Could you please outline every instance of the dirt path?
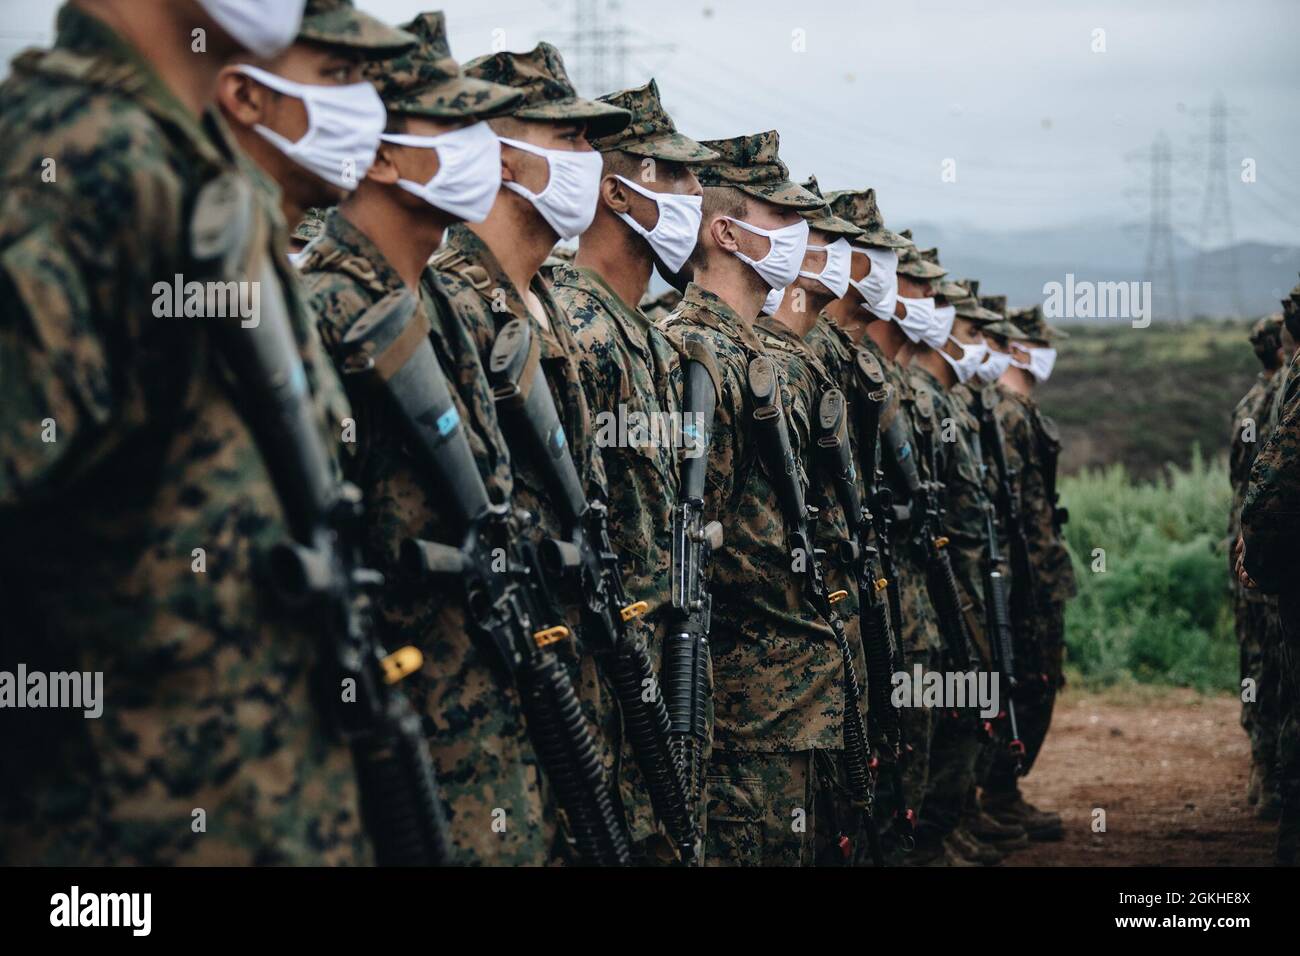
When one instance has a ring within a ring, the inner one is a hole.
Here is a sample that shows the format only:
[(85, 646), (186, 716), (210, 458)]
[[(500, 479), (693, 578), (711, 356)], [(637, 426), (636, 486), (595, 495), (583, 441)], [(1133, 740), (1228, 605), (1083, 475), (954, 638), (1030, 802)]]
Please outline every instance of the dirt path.
[[(1138, 690), (1097, 694), (1067, 691), (1058, 703), (1049, 737), (1032, 774), (1022, 782), (1026, 797), (1040, 807), (1061, 812), (1067, 830), (1064, 842), (1036, 844), (1011, 856), (1008, 865), (1072, 865), (1095, 866), (1140, 865), (1270, 865), (1275, 825), (1257, 820), (1245, 797), (1249, 760), (1248, 743), (1239, 723), (1240, 702), (1231, 697), (1204, 697), (1188, 690)], [(1105, 809), (1106, 833), (1092, 832), (1094, 808)]]

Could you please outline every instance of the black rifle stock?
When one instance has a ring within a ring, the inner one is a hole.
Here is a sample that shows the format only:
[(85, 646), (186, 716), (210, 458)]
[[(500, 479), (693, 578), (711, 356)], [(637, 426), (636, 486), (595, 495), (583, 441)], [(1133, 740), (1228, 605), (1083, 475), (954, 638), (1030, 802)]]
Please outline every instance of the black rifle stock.
[[(694, 819), (698, 819), (706, 769), (706, 754), (710, 733), (707, 710), (711, 694), (709, 636), (712, 602), (707, 583), (711, 554), (723, 545), (723, 529), (719, 521), (704, 522), (705, 490), (709, 447), (716, 407), (715, 386), (709, 368), (712, 363), (701, 357), (688, 357), (683, 363), (683, 432), (694, 439), (680, 463), (679, 497), (674, 513), (671, 575), (672, 587), (661, 664), (661, 681), (670, 723), (670, 739), (683, 770)], [(687, 344), (693, 350), (709, 351), (708, 344), (694, 339)]]
[(644, 642), (630, 626), (649, 609), (645, 601), (630, 602), (625, 592), (621, 570), (608, 533), (606, 509), (602, 501), (587, 499), (551, 394), (539, 362), (539, 347), (526, 320), (514, 319), (501, 328), (489, 357), (489, 378), (503, 423), (544, 471), (567, 537), (543, 542), (540, 554), (547, 573), (571, 585), (582, 612), (583, 636), (610, 680), (621, 710), (628, 740), (645, 780), (654, 810), (676, 844), (684, 862), (695, 862), (700, 854), (700, 837), (690, 810), (683, 770), (670, 743), (671, 726), (663, 692), (655, 691), (647, 701), (646, 690), (659, 685)]
[(529, 735), (544, 772), (573, 831), (580, 855), (588, 864), (619, 865), (628, 863), (628, 847), (605, 783), (600, 756), (567, 670), (549, 646), (568, 636), (568, 628), (552, 623), (556, 617), (540, 584), (538, 561), (522, 530), (522, 518), (507, 505), (492, 503), (465, 435), (444, 374), (428, 338), (429, 327), (412, 295), (397, 292), (376, 304), (343, 338), (344, 368), (351, 374), (368, 376), (403, 421), (419, 464), (440, 494), (438, 500), (464, 537), (459, 547), (412, 538), (402, 544), (401, 561), (408, 574), (454, 579), (461, 585), (470, 631), (489, 651), (504, 677), (517, 683)]
[(933, 478), (938, 474), (936, 453), (932, 441), (926, 432), (924, 452), (931, 480), (922, 480), (910, 443), (903, 434), (900, 419), (896, 417), (883, 436), (889, 459), (896, 469), (910, 498), (910, 515), (915, 543), (922, 554), (926, 573), (927, 591), (937, 616), (945, 650), (951, 666), (961, 671), (970, 670), (972, 658), (972, 640), (961, 607), (960, 597), (948, 549), (949, 539), (943, 532), (942, 486)]
[(747, 371), (747, 386), (754, 404), (753, 427), (759, 455), (777, 497), (786, 526), (789, 551), (796, 561), (802, 561), (806, 594), (813, 607), (829, 625), (842, 660), (843, 677), (845, 766), (850, 793), (862, 820), (873, 858), (878, 865), (884, 860), (872, 814), (873, 792), (870, 771), (870, 748), (862, 712), (862, 693), (846, 628), (832, 606), (848, 595), (842, 591), (831, 593), (824, 577), (812, 529), (817, 517), (817, 510), (807, 505), (784, 414), (775, 366), (769, 357), (761, 354), (750, 361)]
[[(882, 596), (890, 582), (878, 573), (878, 549), (867, 541), (874, 521), (859, 491), (848, 430), (848, 406), (842, 390), (833, 387), (822, 394), (817, 411), (817, 455), (819, 468), (830, 478), (849, 527), (849, 539), (841, 543), (840, 563), (851, 571), (858, 586), (861, 636), (867, 672), (868, 716), (885, 751), (883, 765), (897, 797), (893, 824), (905, 846), (912, 842), (914, 812), (905, 806), (906, 797), (901, 775), (903, 748), (900, 714), (891, 701), (892, 677), (898, 665), (888, 607)], [(877, 428), (878, 420), (868, 411), (858, 424)]]
[[(274, 547), (269, 557), (270, 580), (282, 599), (292, 607), (310, 608), (324, 616), (322, 651), (314, 677), (327, 717), (350, 746), (358, 779), (362, 816), (380, 866), (438, 866), (450, 861), (449, 841), (435, 774), (418, 713), (396, 683), (422, 666), (421, 653), (409, 646), (388, 655), (375, 638), (368, 591), (382, 585), (384, 576), (362, 564), (359, 545), (362, 508), (359, 490), (339, 478), (312, 405), (305, 372), (278, 277), (268, 257), (260, 255), (252, 273), (261, 286), (261, 309), (254, 325), (222, 320), (213, 336), (238, 386), (237, 399), (265, 462), (286, 517), (292, 541)], [(242, 184), (217, 183), (206, 188), (198, 203), (252, 203)], [(198, 259), (227, 256), (231, 236), (196, 231), (193, 245)]]

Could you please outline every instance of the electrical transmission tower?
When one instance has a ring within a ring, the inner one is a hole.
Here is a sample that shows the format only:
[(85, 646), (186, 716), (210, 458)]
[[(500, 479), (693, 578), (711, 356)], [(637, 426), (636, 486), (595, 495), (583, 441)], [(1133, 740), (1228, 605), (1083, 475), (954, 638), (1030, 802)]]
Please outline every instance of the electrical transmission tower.
[(1241, 317), (1244, 313), (1242, 301), (1228, 186), (1231, 173), (1227, 160), (1227, 121), (1229, 113), (1223, 97), (1221, 93), (1215, 95), (1208, 113), (1207, 161), (1206, 180), (1201, 216), (1194, 288), (1203, 301), (1211, 299), (1225, 311)]
[(1148, 241), (1144, 278), (1152, 283), (1153, 295), (1161, 297), (1168, 304), (1167, 315), (1173, 322), (1181, 319), (1173, 249), (1173, 233), (1170, 220), (1172, 153), (1168, 137), (1161, 131), (1153, 142), (1150, 155), (1151, 175)]
[(593, 97), (627, 88), (629, 59), (633, 54), (674, 49), (671, 44), (632, 43), (629, 39), (632, 34), (621, 15), (619, 0), (572, 0), (573, 14), (573, 30), (560, 39), (571, 81), (580, 94)]

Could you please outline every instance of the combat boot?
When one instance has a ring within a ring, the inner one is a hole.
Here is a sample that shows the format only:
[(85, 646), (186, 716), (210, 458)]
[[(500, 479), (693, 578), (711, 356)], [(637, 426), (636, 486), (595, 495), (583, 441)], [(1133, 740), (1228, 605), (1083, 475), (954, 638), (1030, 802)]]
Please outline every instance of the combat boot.
[(989, 797), (986, 793), (983, 802), (984, 811), (1000, 823), (1018, 825), (1024, 829), (1032, 841), (1054, 841), (1062, 839), (1064, 834), (1063, 822), (1059, 814), (1040, 810), (1027, 802), (1019, 792), (1010, 795)]
[(967, 831), (960, 825), (946, 837), (945, 845), (966, 859), (979, 865), (988, 866), (996, 865), (1002, 861), (1002, 854), (994, 847), (979, 840)]
[(1256, 817), (1261, 820), (1271, 822), (1279, 820), (1282, 808), (1282, 802), (1279, 792), (1271, 780), (1265, 778), (1261, 784), (1256, 811)]
[(1250, 770), (1246, 798), (1249, 805), (1254, 806), (1258, 805), (1262, 786), (1262, 773), (1258, 764), (1252, 763)]
[(992, 845), (1001, 853), (1028, 847), (1030, 842), (1028, 834), (1024, 828), (1018, 824), (1003, 823), (995, 819), (981, 809), (971, 808), (963, 815), (961, 826), (971, 835), (980, 841)]

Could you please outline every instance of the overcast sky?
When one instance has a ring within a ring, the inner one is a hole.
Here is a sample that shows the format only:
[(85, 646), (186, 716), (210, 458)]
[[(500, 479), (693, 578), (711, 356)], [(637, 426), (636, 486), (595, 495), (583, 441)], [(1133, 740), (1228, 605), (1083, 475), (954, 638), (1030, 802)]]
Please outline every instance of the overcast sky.
[[(499, 46), (523, 51), (542, 38), (558, 44), (580, 82), (597, 75), (572, 40), (576, 6), (598, 9), (582, 21), (602, 30), (610, 47), (629, 46), (625, 56), (607, 53), (603, 69), (607, 87), (636, 85), (655, 75), (679, 128), (700, 139), (777, 128), (783, 155), (797, 177), (815, 173), (825, 189), (875, 185), (887, 219), (896, 224), (924, 221), (1000, 230), (1085, 222), (1144, 223), (1151, 139), (1163, 129), (1173, 143), (1174, 226), (1197, 242), (1207, 173), (1207, 108), (1218, 91), (1228, 106), (1226, 178), (1236, 238), (1300, 244), (1300, 124), (1296, 120), (1300, 79), (1300, 3), (1295, 0), (891, 0), (587, 0), (445, 0), (453, 53), (463, 61)], [(0, 0), (0, 60), (48, 37), (59, 0)], [(392, 22), (406, 21), (431, 0), (359, 0), (360, 7)], [(1257, 182), (1241, 183), (1240, 163), (1255, 159)], [(956, 183), (940, 179), (946, 159), (955, 160)], [(1097, 30), (1103, 30), (1105, 52), (1093, 52)]]

